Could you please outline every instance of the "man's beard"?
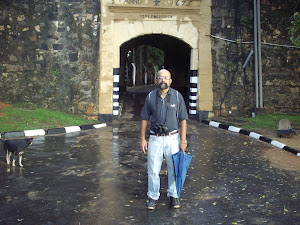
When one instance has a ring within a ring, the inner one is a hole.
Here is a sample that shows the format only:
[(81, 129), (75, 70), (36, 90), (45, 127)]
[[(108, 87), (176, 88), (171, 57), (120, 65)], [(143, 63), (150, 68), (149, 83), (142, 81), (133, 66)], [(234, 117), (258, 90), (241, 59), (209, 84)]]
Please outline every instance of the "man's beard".
[(157, 85), (159, 89), (164, 90), (169, 88), (169, 85), (166, 83), (160, 82), (162, 83), (160, 83)]

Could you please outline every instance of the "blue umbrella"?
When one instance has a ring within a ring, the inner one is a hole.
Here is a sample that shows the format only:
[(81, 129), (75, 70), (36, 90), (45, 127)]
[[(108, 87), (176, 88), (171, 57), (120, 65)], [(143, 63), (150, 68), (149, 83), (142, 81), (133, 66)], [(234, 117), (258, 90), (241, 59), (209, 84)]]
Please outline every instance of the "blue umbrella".
[(182, 151), (179, 151), (179, 152), (172, 155), (174, 165), (175, 179), (178, 197), (180, 197), (181, 192), (184, 182), (185, 182), (186, 174), (188, 168), (192, 158), (192, 156), (187, 154), (186, 152), (184, 155)]

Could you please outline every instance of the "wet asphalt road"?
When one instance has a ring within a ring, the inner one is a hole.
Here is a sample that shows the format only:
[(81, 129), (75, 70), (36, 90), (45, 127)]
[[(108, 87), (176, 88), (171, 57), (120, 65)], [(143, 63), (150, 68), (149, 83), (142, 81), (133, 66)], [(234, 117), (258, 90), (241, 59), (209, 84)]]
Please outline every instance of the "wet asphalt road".
[(139, 122), (132, 119), (125, 118), (119, 121), (109, 124), (104, 128), (62, 135), (39, 137), (34, 138), (34, 143), (24, 154), (23, 164), (25, 168), (6, 166), (4, 152), (0, 156), (0, 176), (1, 180), (0, 199), (0, 224), (150, 224), (299, 224), (300, 218), (300, 173), (270, 167), (270, 162), (262, 156), (266, 149), (280, 150), (246, 136), (211, 127), (192, 121), (188, 122), (188, 136), (190, 153), (193, 157), (188, 173), (187, 179), (181, 197), (182, 209), (171, 209), (166, 195), (167, 183), (166, 166), (164, 162), (161, 174), (161, 197), (154, 212), (147, 210), (145, 205), (147, 186), (147, 176), (146, 157), (139, 149)]
[[(136, 90), (128, 90), (128, 94), (121, 96), (120, 101), (123, 105), (122, 117), (119, 121), (115, 121), (104, 128), (67, 134), (39, 137), (34, 137), (34, 144), (24, 153), (23, 162), (24, 168), (6, 166), (4, 152), (0, 153), (0, 224), (22, 224), (65, 225), (124, 224), (205, 224), (209, 225), (220, 224), (280, 224), (284, 225), (300, 224), (300, 173), (272, 167), (270, 162), (265, 157), (266, 152), (275, 151), (284, 151), (246, 136), (215, 128), (193, 121), (188, 121), (188, 144), (189, 152), (193, 157), (181, 197), (182, 208), (176, 210), (171, 208), (166, 196), (167, 184), (167, 165), (163, 163), (161, 174), (161, 197), (154, 212), (146, 209), (147, 175), (146, 156), (139, 149), (139, 117), (145, 94), (150, 91), (143, 88)], [(292, 154), (287, 152), (283, 154)]]

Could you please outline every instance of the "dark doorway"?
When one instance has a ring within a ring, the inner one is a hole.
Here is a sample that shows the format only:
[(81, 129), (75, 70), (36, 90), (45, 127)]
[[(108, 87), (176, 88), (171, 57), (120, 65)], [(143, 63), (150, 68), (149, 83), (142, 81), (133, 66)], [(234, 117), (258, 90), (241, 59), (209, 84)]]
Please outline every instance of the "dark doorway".
[[(154, 84), (155, 80), (155, 73), (160, 69), (164, 68), (170, 71), (172, 75), (172, 83), (171, 87), (179, 91), (183, 95), (187, 104), (189, 81), (190, 61), (191, 47), (187, 44), (179, 39), (171, 36), (159, 34), (152, 34), (138, 37), (124, 43), (120, 48), (120, 105), (122, 108), (121, 116), (126, 114), (129, 120), (130, 115), (134, 117), (139, 116), (146, 96), (150, 91), (156, 88)], [(136, 71), (136, 75), (134, 79), (133, 73), (134, 69)]]

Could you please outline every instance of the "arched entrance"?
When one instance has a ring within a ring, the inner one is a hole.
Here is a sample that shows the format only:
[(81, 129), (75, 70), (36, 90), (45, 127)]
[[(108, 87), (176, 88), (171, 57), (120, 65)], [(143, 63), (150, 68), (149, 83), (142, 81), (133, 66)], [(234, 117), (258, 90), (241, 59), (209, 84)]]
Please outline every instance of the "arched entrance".
[[(191, 47), (180, 39), (166, 35), (160, 34), (149, 34), (134, 38), (122, 44), (120, 48), (120, 67), (119, 88), (120, 92), (119, 101), (122, 107), (119, 111), (120, 112), (128, 114), (128, 108), (130, 111), (133, 105), (137, 112), (131, 113), (139, 116), (141, 109), (140, 102), (144, 100), (146, 95), (155, 88), (156, 72), (162, 68), (168, 69), (172, 75), (172, 87), (177, 90), (183, 95), (188, 107), (188, 89), (189, 83)], [(125, 118), (129, 118), (127, 114)]]
[(99, 119), (104, 121), (118, 118), (120, 91), (126, 90), (127, 82), (125, 74), (129, 74), (127, 69), (125, 73), (126, 63), (126, 56), (132, 48), (143, 45), (150, 46), (160, 49), (164, 52), (164, 68), (171, 71), (173, 80), (172, 87), (179, 89), (186, 98), (190, 115), (195, 115), (199, 112), (209, 113), (212, 109), (212, 74), (210, 37), (206, 35), (210, 33), (211, 5), (211, 0), (195, 1), (174, 1), (170, 2), (154, 1), (113, 1), (103, 0), (101, 8), (100, 51), (99, 99)]
[[(177, 38), (166, 35), (160, 34), (150, 34), (137, 37), (124, 43), (120, 48), (120, 78), (119, 82), (120, 91), (126, 90), (126, 86), (130, 86), (137, 85), (132, 83), (133, 79), (132, 67), (138, 65), (132, 65), (128, 58), (128, 52), (132, 52), (135, 47), (142, 46), (151, 46), (157, 49), (161, 49), (164, 53), (164, 61), (163, 65), (159, 65), (153, 60), (147, 58), (147, 62), (135, 62), (143, 69), (141, 74), (136, 74), (143, 77), (139, 77), (135, 78), (143, 82), (139, 85), (149, 85), (154, 84), (154, 72), (162, 68), (163, 67), (169, 70), (172, 74), (172, 78), (173, 80), (172, 85), (175, 89), (180, 90), (184, 95), (187, 90), (190, 65), (190, 59), (191, 47), (187, 44)], [(146, 55), (150, 54), (147, 52), (142, 52)], [(147, 72), (149, 71), (153, 72), (150, 74)], [(146, 83), (145, 80), (146, 75), (147, 76)], [(148, 70), (144, 71), (146, 67)], [(155, 71), (154, 68), (148, 67), (155, 67)]]

